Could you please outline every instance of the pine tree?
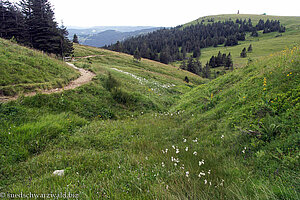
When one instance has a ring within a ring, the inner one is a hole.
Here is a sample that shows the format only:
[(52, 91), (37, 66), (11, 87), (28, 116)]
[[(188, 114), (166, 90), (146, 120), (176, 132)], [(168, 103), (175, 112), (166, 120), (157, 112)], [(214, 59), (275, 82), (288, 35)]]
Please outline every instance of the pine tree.
[(209, 65), (213, 68), (217, 67), (216, 60), (215, 56), (213, 56), (210, 58)]
[(21, 13), (18, 7), (8, 1), (0, 1), (0, 37), (7, 39), (11, 39), (13, 36), (17, 41), (18, 42), (23, 42), (25, 41), (24, 36), (24, 18)]
[(168, 64), (171, 60), (170, 52), (169, 47), (165, 47), (167, 48), (164, 48), (160, 54), (160, 62), (165, 63), (163, 64)]
[(225, 66), (225, 70), (233, 69), (233, 62), (231, 56), (230, 52), (226, 58), (226, 62), (224, 68)]
[(193, 58), (199, 58), (201, 55), (201, 51), (200, 47), (196, 47), (193, 52)]
[(69, 33), (68, 32), (66, 27), (62, 24), (62, 26), (58, 29), (59, 31), (60, 42), (60, 46), (59, 50), (56, 51), (60, 51), (60, 54), (62, 58), (66, 57), (67, 56), (71, 56), (69, 55), (73, 54), (74, 49), (73, 47), (73, 43), (69, 40), (67, 36), (68, 36)]
[(250, 44), (247, 50), (248, 52), (252, 52), (253, 48), (252, 50), (252, 45)]
[(258, 37), (258, 33), (257, 30), (253, 30), (251, 34), (252, 37)]
[(196, 71), (196, 74), (201, 75), (202, 71), (203, 71), (201, 62), (200, 62), (198, 58), (195, 63), (194, 63)]
[(72, 53), (73, 49), (72, 43), (67, 38), (68, 33), (65, 27), (63, 26), (59, 29), (57, 22), (54, 21), (54, 13), (51, 5), (48, 0), (21, 0), (20, 5), (22, 10), (21, 11), (24, 17), (25, 21), (25, 27), (24, 34), (26, 38), (27, 45), (31, 46), (36, 49), (62, 56), (63, 57)]
[(206, 78), (210, 78), (211, 70), (210, 72), (210, 67), (208, 63), (207, 62), (203, 70), (203, 77)]
[(194, 64), (193, 58), (191, 56), (188, 61), (187, 67), (187, 71), (191, 72), (196, 74), (196, 70)]
[(240, 54), (241, 57), (243, 58), (247, 57), (246, 48), (244, 48)]
[(137, 47), (134, 53), (134, 58), (136, 61), (140, 61), (141, 59), (140, 51), (139, 51)]
[(185, 60), (183, 60), (182, 64), (180, 66), (181, 69), (186, 70), (187, 70), (187, 68)]
[(74, 33), (73, 39), (73, 43), (75, 43), (79, 44), (78, 36), (75, 34)]
[(187, 76), (186, 75), (184, 81), (187, 83), (189, 83), (189, 80)]

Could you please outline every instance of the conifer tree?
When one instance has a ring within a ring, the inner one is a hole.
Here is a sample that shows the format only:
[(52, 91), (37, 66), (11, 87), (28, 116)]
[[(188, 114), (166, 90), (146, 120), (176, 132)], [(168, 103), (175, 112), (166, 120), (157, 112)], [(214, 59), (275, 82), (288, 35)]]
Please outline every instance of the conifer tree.
[(169, 47), (165, 47), (167, 48), (164, 48), (160, 54), (160, 62), (165, 63), (163, 64), (168, 64), (171, 60)]
[(184, 81), (187, 83), (189, 83), (189, 80), (187, 76), (186, 75)]
[(203, 77), (206, 78), (210, 78), (211, 71), (210, 68), (209, 63), (206, 63), (206, 64), (203, 70)]
[(191, 72), (196, 74), (196, 70), (194, 64), (193, 58), (191, 56), (188, 61), (187, 67), (187, 71)]
[(78, 36), (75, 34), (74, 33), (73, 39), (73, 43), (75, 43), (79, 44)]
[(194, 63), (196, 71), (197, 74), (200, 75), (201, 75), (202, 71), (203, 71), (201, 62), (200, 62), (198, 58), (195, 63)]
[(193, 58), (199, 58), (201, 55), (201, 51), (200, 47), (196, 47), (193, 52)]
[(247, 50), (248, 52), (252, 52), (253, 48), (252, 50), (252, 45), (250, 44)]
[(185, 60), (183, 60), (182, 64), (180, 66), (181, 69), (186, 70), (187, 70), (187, 68)]
[(136, 61), (140, 61), (141, 59), (141, 55), (139, 50), (138, 49), (137, 47), (134, 53), (134, 58)]
[(229, 53), (226, 59), (225, 68), (226, 70), (233, 69), (233, 64), (231, 56), (231, 54)]
[(241, 57), (243, 58), (247, 57), (246, 48), (243, 48), (242, 52), (240, 54)]

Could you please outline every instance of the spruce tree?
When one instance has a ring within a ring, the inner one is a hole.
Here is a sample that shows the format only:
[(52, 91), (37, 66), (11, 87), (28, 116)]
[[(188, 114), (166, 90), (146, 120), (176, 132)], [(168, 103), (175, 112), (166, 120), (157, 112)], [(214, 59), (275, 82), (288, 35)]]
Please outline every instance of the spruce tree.
[(211, 74), (209, 63), (206, 63), (205, 67), (203, 69), (203, 77), (206, 78), (210, 78), (210, 74)]
[(73, 43), (75, 43), (79, 44), (78, 36), (75, 34), (74, 33), (73, 39)]
[(184, 81), (187, 83), (189, 83), (189, 80), (187, 76), (186, 75)]
[(140, 61), (141, 59), (141, 55), (139, 50), (138, 49), (137, 47), (134, 53), (134, 58), (136, 61)]
[(160, 62), (165, 63), (163, 64), (168, 64), (171, 60), (170, 52), (169, 47), (165, 47), (167, 48), (164, 48), (160, 54)]
[(224, 68), (225, 66), (225, 70), (228, 70), (233, 68), (233, 63), (230, 52), (226, 58), (226, 62)]
[(186, 70), (187, 70), (187, 68), (185, 60), (183, 60), (182, 64), (180, 66), (181, 69)]
[(22, 10), (21, 11), (24, 17), (25, 21), (25, 27), (24, 34), (28, 45), (34, 48), (45, 52), (52, 53), (59, 55), (63, 57), (72, 53), (73, 49), (72, 44), (67, 37), (68, 33), (65, 27), (59, 28), (57, 22), (54, 21), (54, 13), (51, 5), (48, 0), (21, 0), (19, 4)]
[(56, 51), (60, 51), (60, 54), (62, 58), (67, 57), (65, 56), (69, 56), (74, 53), (72, 52), (74, 51), (73, 44), (68, 38), (68, 34), (69, 34), (66, 27), (63, 25), (57, 30), (59, 31), (60, 43), (60, 48)]
[(201, 55), (201, 51), (200, 47), (196, 47), (193, 52), (193, 58), (199, 58)]
[(250, 44), (247, 50), (248, 52), (252, 52), (253, 48), (252, 50), (252, 45)]
[(243, 48), (242, 52), (240, 54), (241, 57), (243, 58), (247, 57), (246, 48)]
[(197, 74), (200, 75), (201, 75), (202, 71), (203, 71), (201, 62), (200, 62), (198, 58), (194, 64), (196, 71)]
[(191, 56), (188, 61), (187, 68), (188, 71), (196, 74), (196, 72), (193, 59)]

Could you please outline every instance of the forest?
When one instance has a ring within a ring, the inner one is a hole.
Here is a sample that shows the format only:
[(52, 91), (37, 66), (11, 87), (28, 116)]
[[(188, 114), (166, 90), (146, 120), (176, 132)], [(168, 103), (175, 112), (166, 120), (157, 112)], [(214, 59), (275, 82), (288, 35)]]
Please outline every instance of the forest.
[(73, 51), (73, 45), (71, 41), (67, 39), (68, 33), (67, 28), (63, 26), (59, 27), (58, 23), (54, 19), (54, 13), (51, 5), (48, 0), (22, 0), (16, 4), (12, 3), (8, 1), (0, 1), (0, 37), (6, 39), (12, 40), (29, 47), (37, 49), (47, 53), (54, 54), (58, 56), (63, 57), (71, 55)]
[(167, 64), (176, 61), (181, 61), (187, 59), (187, 53), (192, 53), (192, 57), (195, 58), (201, 56), (201, 49), (208, 47), (216, 47), (219, 45), (230, 46), (234, 46), (238, 44), (238, 41), (244, 41), (247, 33), (254, 37), (258, 37), (258, 31), (262, 31), (263, 33), (276, 32), (285, 32), (285, 27), (281, 25), (279, 20), (267, 20), (265, 21), (261, 19), (258, 24), (254, 26), (250, 18), (247, 20), (238, 19), (235, 21), (231, 20), (223, 21), (214, 22), (213, 18), (210, 22), (205, 24), (204, 21), (200, 23), (186, 27), (180, 26), (168, 29), (166, 28), (144, 35), (131, 38), (121, 42), (119, 41), (115, 44), (109, 46), (105, 46), (105, 48), (115, 51), (122, 52), (134, 55), (135, 51), (139, 51), (141, 57), (161, 62)]

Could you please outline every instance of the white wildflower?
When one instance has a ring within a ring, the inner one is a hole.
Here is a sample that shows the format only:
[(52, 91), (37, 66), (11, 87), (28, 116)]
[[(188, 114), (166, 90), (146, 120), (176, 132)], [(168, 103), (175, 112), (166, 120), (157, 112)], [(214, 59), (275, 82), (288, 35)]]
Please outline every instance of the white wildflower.
[(186, 146), (185, 151), (188, 151), (188, 147), (187, 148)]
[(205, 178), (204, 183), (207, 184), (207, 180)]
[(64, 176), (65, 170), (55, 170), (53, 173), (53, 175), (62, 176)]
[(222, 135), (221, 138), (222, 140), (224, 137), (224, 135)]
[(193, 155), (195, 155), (196, 157), (197, 153), (196, 150), (195, 152), (194, 150)]
[(176, 149), (176, 154), (180, 153), (179, 152), (179, 149)]
[(162, 163), (162, 167), (165, 167), (165, 165), (163, 161)]
[(200, 166), (204, 164), (204, 160), (203, 158), (200, 162), (199, 160), (199, 166)]
[(198, 177), (201, 178), (201, 176), (205, 176), (205, 173), (203, 171), (199, 173)]
[(186, 177), (189, 177), (189, 171), (186, 172)]
[(184, 137), (183, 140), (184, 143), (187, 141)]

